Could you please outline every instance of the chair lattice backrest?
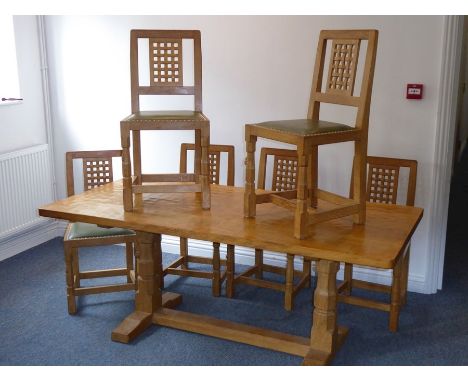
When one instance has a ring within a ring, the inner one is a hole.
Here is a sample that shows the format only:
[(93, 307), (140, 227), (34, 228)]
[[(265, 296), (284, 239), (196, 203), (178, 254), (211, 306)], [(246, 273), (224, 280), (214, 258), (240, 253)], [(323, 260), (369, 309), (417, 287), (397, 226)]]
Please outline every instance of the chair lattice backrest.
[[(368, 171), (367, 176), (366, 199), (367, 201), (376, 203), (393, 204), (397, 203), (398, 190), (400, 174), (402, 168), (409, 168), (409, 174), (406, 201), (405, 205), (414, 206), (416, 188), (417, 168), (417, 161), (414, 160), (384, 157), (367, 156)], [(349, 191), (352, 197), (352, 186)]]
[(273, 156), (272, 183), (271, 191), (282, 191), (295, 190), (297, 187), (297, 166), (298, 162), (297, 157), (297, 151), (293, 150), (270, 148), (263, 147), (261, 150), (259, 166), (258, 187), (260, 189), (265, 189), (267, 160), (268, 156)]
[[(211, 184), (220, 184), (220, 170), (221, 154), (226, 152), (228, 156), (227, 171), (227, 186), (234, 186), (234, 146), (228, 145), (209, 145), (209, 179)], [(187, 173), (187, 157), (188, 151), (195, 151), (195, 144), (181, 143), (180, 164), (180, 173)]]
[[(308, 119), (319, 120), (320, 102), (357, 107), (356, 128), (367, 129), (374, 69), (376, 56), (378, 32), (374, 30), (337, 30), (331, 31), (323, 30), (320, 34), (316, 57), (308, 114)], [(362, 40), (367, 40), (367, 50), (365, 58), (360, 93), (356, 96), (354, 90), (358, 66), (358, 62)], [(331, 41), (330, 57), (324, 93), (322, 89), (328, 41)]]
[(66, 152), (66, 159), (67, 191), (67, 196), (71, 196), (75, 194), (74, 179), (73, 160), (78, 159), (82, 159), (83, 177), (84, 184), (83, 185), (85, 191), (113, 181), (113, 172), (112, 161), (113, 157), (122, 157), (122, 150), (105, 150), (103, 151), (86, 151)]
[[(194, 110), (202, 112), (202, 66), (201, 43), (200, 31), (194, 30), (131, 30), (131, 83), (132, 113), (140, 112), (140, 95), (194, 95)], [(194, 72), (194, 86), (184, 86), (184, 79), (183, 40), (193, 40), (193, 44), (194, 56), (193, 60)], [(149, 69), (150, 77), (149, 86), (141, 86), (139, 75), (139, 40), (148, 40)]]

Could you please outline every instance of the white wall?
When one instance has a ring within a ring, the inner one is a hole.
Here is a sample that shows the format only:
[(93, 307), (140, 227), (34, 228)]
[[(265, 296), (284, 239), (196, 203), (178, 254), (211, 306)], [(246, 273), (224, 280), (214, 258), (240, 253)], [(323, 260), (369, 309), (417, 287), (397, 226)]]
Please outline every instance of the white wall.
[(2, 136), (0, 140), (0, 154), (1, 154), (36, 145), (47, 143), (43, 100), (41, 70), (36, 16), (14, 16), (14, 23), (18, 65), (18, 72), (20, 85), (21, 95), (24, 101), (18, 104), (4, 105), (0, 107), (0, 129)]
[[(202, 33), (204, 113), (211, 119), (211, 143), (228, 143), (236, 146), (236, 185), (242, 186), (244, 179), (244, 123), (276, 119), (303, 118), (306, 114), (317, 40), (320, 29), (374, 28), (380, 31), (371, 111), (368, 154), (412, 158), (419, 161), (416, 205), (426, 208), (424, 218), (413, 239), (410, 277), (418, 290), (425, 289), (429, 236), (428, 227), (431, 183), (433, 179), (437, 101), (441, 62), (443, 17), (367, 16), (241, 16), (195, 16), (118, 16), (100, 17), (50, 16), (46, 19), (50, 70), (57, 179), (59, 196), (65, 196), (64, 155), (66, 150), (120, 148), (119, 121), (130, 112), (129, 30), (133, 28), (162, 29), (200, 29)], [(347, 143), (320, 148), (319, 186), (345, 195), (348, 191), (352, 146)], [(179, 142), (191, 140), (191, 133), (160, 133), (154, 138), (144, 140), (143, 166), (152, 171), (173, 172), (178, 170)], [(422, 101), (405, 100), (406, 83), (424, 83), (425, 95)], [(352, 122), (348, 114), (329, 107), (324, 109), (322, 119)], [(281, 146), (260, 140), (259, 145)]]

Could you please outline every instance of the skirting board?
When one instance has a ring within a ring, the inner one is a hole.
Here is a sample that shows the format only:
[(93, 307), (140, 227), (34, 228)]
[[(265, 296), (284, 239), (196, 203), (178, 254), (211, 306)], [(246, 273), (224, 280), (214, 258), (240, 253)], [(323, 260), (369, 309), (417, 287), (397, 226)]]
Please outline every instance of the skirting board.
[(9, 235), (0, 239), (0, 262), (15, 255), (54, 238), (57, 237), (57, 221), (53, 219), (48, 219), (44, 218), (34, 224), (13, 232)]
[[(64, 232), (68, 223), (64, 221), (56, 221), (49, 219), (40, 225), (20, 233), (9, 239), (0, 241), (0, 261), (47, 241), (55, 237), (63, 237)], [(380, 283), (390, 285), (391, 281), (391, 272), (386, 270), (379, 270), (355, 266), (353, 272), (354, 277), (361, 280)], [(211, 257), (213, 248), (212, 243), (196, 240), (189, 239), (189, 253), (196, 256)], [(236, 246), (235, 250), (236, 258), (236, 263), (244, 265), (253, 265), (254, 261), (254, 250), (250, 248)], [(178, 237), (163, 235), (162, 240), (162, 249), (164, 253), (176, 254), (180, 254), (180, 241)], [(409, 275), (408, 288), (410, 292), (426, 293), (425, 277), (411, 273)], [(265, 263), (284, 267), (286, 265), (285, 256), (277, 253), (265, 251), (264, 256)], [(295, 267), (300, 270), (302, 266), (302, 259), (298, 256), (295, 261)], [(225, 258), (226, 252), (226, 245), (221, 244), (221, 256)], [(343, 280), (343, 266), (338, 273), (337, 278)]]

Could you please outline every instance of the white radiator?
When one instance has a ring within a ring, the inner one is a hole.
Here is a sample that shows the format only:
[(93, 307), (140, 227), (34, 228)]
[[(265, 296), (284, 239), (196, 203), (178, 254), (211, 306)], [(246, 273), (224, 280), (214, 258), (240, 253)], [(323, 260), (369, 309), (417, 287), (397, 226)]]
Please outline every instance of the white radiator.
[(48, 145), (44, 144), (13, 152), (0, 155), (0, 239), (8, 237), (29, 228), (36, 226), (46, 219), (42, 218), (38, 216), (38, 207), (53, 201), (54, 197)]

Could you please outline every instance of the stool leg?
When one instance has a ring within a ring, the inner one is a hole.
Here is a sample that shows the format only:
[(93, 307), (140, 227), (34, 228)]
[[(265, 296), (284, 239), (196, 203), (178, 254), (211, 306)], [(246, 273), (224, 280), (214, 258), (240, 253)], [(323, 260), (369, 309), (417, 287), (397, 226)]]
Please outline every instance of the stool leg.
[(251, 129), (249, 125), (245, 125), (245, 133), (246, 147), (247, 153), (245, 162), (246, 170), (246, 177), (244, 199), (244, 216), (250, 218), (255, 217), (256, 213), (256, 206), (255, 183), (255, 154), (257, 137), (251, 134)]
[(220, 243), (217, 243), (213, 242), (213, 269), (212, 290), (213, 296), (218, 297), (220, 296)]
[(202, 200), (202, 209), (210, 209), (211, 205), (210, 187), (209, 178), (209, 148), (210, 142), (209, 127), (202, 129), (201, 134), (201, 172), (200, 179), (201, 177)]
[(234, 296), (235, 290), (235, 285), (234, 280), (235, 272), (234, 249), (234, 245), (229, 245), (228, 243), (227, 248), (227, 252), (226, 261), (227, 259), (226, 268), (226, 276), (227, 280), (226, 287), (226, 294), (228, 298), (232, 298)]
[(290, 254), (287, 254), (286, 278), (284, 307), (287, 311), (291, 311), (293, 307), (293, 298), (294, 276), (294, 255)]
[(122, 164), (123, 186), (123, 202), (125, 211), (133, 211), (133, 193), (132, 188), (131, 167), (130, 150), (129, 152), (130, 142), (130, 133), (128, 129), (121, 125), (121, 134), (122, 156)]
[(294, 225), (294, 236), (299, 239), (305, 239), (308, 225), (308, 214), (307, 207), (308, 209), (307, 192), (307, 167), (309, 154), (305, 150), (304, 144), (302, 143), (297, 146), (298, 156), (298, 164), (297, 187), (297, 201)]
[(263, 250), (259, 249), (255, 249), (255, 265), (256, 269), (255, 276), (257, 279), (262, 279), (263, 277)]

